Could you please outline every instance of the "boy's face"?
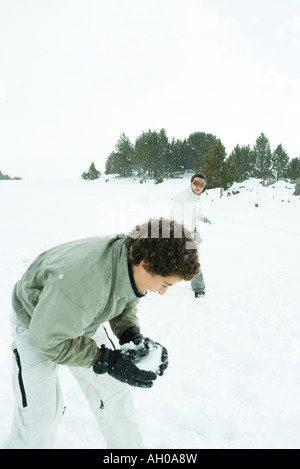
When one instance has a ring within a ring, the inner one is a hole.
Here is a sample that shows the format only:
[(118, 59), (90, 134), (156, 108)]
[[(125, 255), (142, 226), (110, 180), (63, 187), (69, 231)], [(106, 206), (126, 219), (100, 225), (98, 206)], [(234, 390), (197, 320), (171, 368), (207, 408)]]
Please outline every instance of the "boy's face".
[(144, 267), (144, 261), (140, 262), (139, 266), (134, 266), (133, 272), (134, 276), (135, 283), (139, 293), (144, 294), (148, 291), (151, 292), (157, 292), (161, 295), (164, 295), (167, 291), (169, 287), (174, 285), (181, 280), (179, 277), (173, 276), (168, 277), (164, 277), (157, 275), (153, 275), (146, 271)]
[(206, 184), (204, 179), (197, 177), (196, 177), (191, 184), (192, 190), (196, 195), (200, 195), (202, 192)]

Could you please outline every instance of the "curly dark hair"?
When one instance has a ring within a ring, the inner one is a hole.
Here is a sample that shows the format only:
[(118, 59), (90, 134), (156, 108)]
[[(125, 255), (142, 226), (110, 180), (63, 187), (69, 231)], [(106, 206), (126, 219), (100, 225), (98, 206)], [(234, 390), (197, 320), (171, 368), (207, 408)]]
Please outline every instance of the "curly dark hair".
[(143, 260), (145, 261), (144, 266), (145, 270), (153, 275), (158, 275), (164, 277), (175, 276), (185, 280), (191, 280), (200, 270), (197, 247), (191, 232), (185, 229), (183, 225), (173, 220), (161, 219), (151, 219), (147, 222), (141, 225), (136, 226), (135, 230), (127, 235), (125, 243), (128, 250), (128, 260), (134, 265), (138, 265)]

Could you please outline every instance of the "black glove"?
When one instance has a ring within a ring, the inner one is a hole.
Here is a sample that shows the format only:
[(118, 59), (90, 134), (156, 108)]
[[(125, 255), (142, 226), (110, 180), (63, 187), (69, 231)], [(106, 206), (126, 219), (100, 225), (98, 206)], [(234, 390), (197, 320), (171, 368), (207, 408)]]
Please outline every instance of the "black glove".
[(141, 370), (134, 365), (133, 361), (138, 359), (141, 355), (133, 350), (127, 351), (109, 349), (103, 344), (100, 349), (102, 353), (99, 360), (94, 364), (93, 369), (95, 373), (102, 374), (107, 373), (114, 378), (120, 381), (135, 387), (148, 388), (153, 387), (153, 382), (157, 377), (155, 372)]
[[(139, 347), (131, 351), (135, 350), (136, 356), (136, 360), (143, 357), (147, 356), (151, 350), (155, 349), (160, 346), (162, 349), (161, 360), (161, 364), (157, 372), (158, 376), (162, 376), (165, 370), (168, 366), (168, 353), (166, 348), (162, 346), (158, 343), (150, 339), (143, 336), (140, 331), (137, 327), (133, 326), (126, 330), (121, 336), (119, 340), (120, 345), (123, 345), (127, 343), (132, 342)], [(130, 353), (130, 350), (127, 351)]]
[(141, 333), (138, 327), (134, 326), (133, 326), (124, 331), (119, 340), (120, 345), (122, 345), (126, 343), (132, 342), (136, 345), (140, 344), (144, 338), (144, 337)]

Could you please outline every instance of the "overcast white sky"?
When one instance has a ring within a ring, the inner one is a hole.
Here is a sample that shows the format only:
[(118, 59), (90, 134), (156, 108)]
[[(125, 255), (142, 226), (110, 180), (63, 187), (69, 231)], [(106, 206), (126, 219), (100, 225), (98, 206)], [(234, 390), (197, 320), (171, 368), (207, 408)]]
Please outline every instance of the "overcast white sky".
[(104, 171), (106, 157), (113, 151), (120, 134), (124, 132), (132, 142), (144, 131), (165, 129), (170, 140), (174, 137), (182, 139), (197, 131), (212, 133), (222, 140), (229, 155), (236, 144), (253, 146), (262, 131), (270, 141), (272, 151), (281, 142), (291, 158), (300, 156), (300, 0), (0, 0), (0, 170), (6, 174), (28, 178), (80, 177), (93, 160), (98, 170)]

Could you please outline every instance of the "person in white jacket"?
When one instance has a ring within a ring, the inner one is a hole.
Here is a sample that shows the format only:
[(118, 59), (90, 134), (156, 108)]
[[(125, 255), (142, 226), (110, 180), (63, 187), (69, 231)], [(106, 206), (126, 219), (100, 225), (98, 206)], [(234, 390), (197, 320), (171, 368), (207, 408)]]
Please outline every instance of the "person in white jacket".
[[(202, 173), (197, 173), (192, 176), (190, 186), (177, 194), (174, 198), (171, 210), (171, 218), (183, 223), (186, 228), (193, 232), (194, 232), (195, 240), (199, 245), (203, 242), (199, 231), (199, 222), (202, 222), (211, 224), (210, 220), (204, 216), (203, 209), (203, 204), (201, 195), (206, 185), (206, 176)], [(195, 298), (202, 298), (205, 294), (205, 283), (202, 269), (193, 279), (191, 283), (192, 289), (195, 294)]]

